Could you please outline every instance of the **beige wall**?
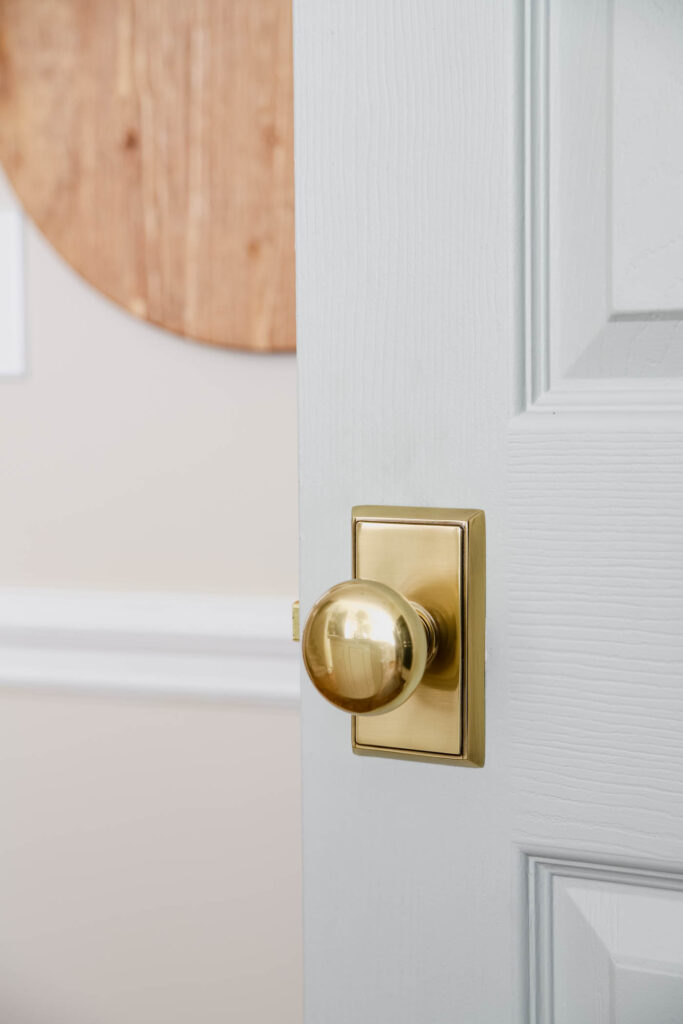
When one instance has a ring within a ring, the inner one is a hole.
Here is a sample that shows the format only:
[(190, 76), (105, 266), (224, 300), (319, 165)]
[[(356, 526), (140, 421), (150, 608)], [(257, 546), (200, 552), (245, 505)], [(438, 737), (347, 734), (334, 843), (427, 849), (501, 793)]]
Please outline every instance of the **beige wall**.
[(0, 1020), (5, 1024), (292, 1024), (300, 1022), (300, 907), (298, 715), (290, 711), (242, 709), (217, 704), (4, 694), (0, 696)]
[(101, 296), (69, 269), (32, 227), (28, 228), (26, 253), (28, 376), (18, 379), (0, 378), (0, 489), (3, 495), (0, 531), (0, 585), (208, 591), (230, 593), (297, 594), (297, 498), (295, 357), (250, 355), (190, 343), (133, 318)]
[[(0, 690), (0, 1020), (5, 1024), (271, 1024), (298, 1024), (301, 998), (299, 745), (297, 712), (196, 701), (13, 692)], [(82, 282), (29, 226), (26, 256), (29, 373), (25, 378), (0, 380), (0, 586), (296, 595), (297, 582), (295, 358), (249, 356), (192, 345), (129, 317)]]

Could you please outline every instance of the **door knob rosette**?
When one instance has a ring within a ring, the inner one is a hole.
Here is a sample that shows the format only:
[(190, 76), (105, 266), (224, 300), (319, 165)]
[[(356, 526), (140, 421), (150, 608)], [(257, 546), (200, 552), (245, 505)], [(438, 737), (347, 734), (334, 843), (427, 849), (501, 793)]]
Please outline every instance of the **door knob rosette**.
[(412, 695), (436, 653), (438, 640), (436, 623), (429, 612), (388, 585), (373, 580), (353, 579), (333, 586), (316, 602), (307, 620), (302, 639), (302, 653), (308, 675), (320, 693), (335, 706), (355, 715), (378, 715), (394, 710)]

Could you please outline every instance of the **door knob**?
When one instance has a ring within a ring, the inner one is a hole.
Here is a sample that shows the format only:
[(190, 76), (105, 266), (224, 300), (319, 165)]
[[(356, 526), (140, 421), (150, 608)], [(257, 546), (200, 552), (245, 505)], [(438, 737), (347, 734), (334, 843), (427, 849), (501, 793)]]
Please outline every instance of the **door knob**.
[(386, 584), (366, 579), (352, 579), (334, 586), (317, 601), (308, 617), (302, 639), (302, 653), (308, 675), (320, 693), (338, 708), (357, 715), (376, 715), (391, 711), (403, 704), (415, 691), (437, 650), (438, 636), (435, 620), (428, 611)]
[[(304, 665), (315, 687), (328, 701), (351, 714), (352, 749), (358, 754), (481, 766), (484, 762), (485, 517), (482, 510), (385, 506), (356, 506), (352, 512), (352, 578), (329, 589), (312, 608), (301, 637)], [(298, 611), (293, 616), (293, 634), (298, 637)]]

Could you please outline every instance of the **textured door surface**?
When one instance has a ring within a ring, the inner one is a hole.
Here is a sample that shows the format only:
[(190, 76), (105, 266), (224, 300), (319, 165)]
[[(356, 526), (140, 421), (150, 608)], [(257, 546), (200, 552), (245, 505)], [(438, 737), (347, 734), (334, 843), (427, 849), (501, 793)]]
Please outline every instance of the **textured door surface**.
[(488, 530), (487, 757), (483, 770), (354, 757), (348, 719), (303, 683), (306, 1023), (441, 1024), (679, 1024), (683, 1019), (683, 150), (683, 9), (677, 0), (507, 0), (496, 4), (470, 0), (294, 0), (298, 342), (300, 357), (302, 614), (322, 590), (350, 575), (350, 509), (354, 503), (484, 508)]

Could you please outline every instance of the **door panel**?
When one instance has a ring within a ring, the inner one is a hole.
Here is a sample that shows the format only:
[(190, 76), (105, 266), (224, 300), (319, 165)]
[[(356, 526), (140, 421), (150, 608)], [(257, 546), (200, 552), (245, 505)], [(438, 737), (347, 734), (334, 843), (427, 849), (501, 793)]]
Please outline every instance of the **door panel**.
[(680, 410), (683, 406), (683, 221), (681, 210), (681, 181), (683, 170), (683, 6), (676, 0), (598, 0), (576, 3), (571, 0), (526, 0), (524, 55), (526, 181), (525, 185), (527, 294), (525, 335), (527, 358), (525, 408), (541, 412), (565, 409)]
[(534, 995), (529, 1018), (536, 1024), (576, 1024), (581, 1021), (599, 1024), (664, 1024), (680, 1020), (683, 1003), (683, 876), (648, 869), (634, 869), (535, 856), (529, 858), (531, 929), (531, 973)]
[[(683, 144), (673, 126), (683, 121), (683, 28), (675, 0), (449, 2), (295, 0), (295, 59), (298, 316), (300, 378), (302, 614), (326, 588), (350, 575), (349, 523), (352, 505), (369, 503), (484, 508), (487, 519), (487, 758), (483, 770), (353, 757), (347, 717), (325, 704), (304, 678), (303, 707), (306, 1014), (308, 1024), (362, 1022), (504, 1024), (516, 1021), (634, 1024), (638, 1007), (653, 1005), (664, 1022), (679, 998), (683, 956), (676, 938), (683, 864), (682, 518), (683, 474), (679, 243), (683, 235)], [(589, 979), (580, 959), (597, 949)]]

